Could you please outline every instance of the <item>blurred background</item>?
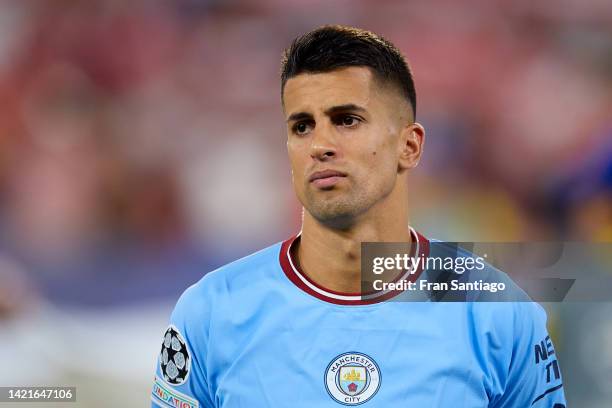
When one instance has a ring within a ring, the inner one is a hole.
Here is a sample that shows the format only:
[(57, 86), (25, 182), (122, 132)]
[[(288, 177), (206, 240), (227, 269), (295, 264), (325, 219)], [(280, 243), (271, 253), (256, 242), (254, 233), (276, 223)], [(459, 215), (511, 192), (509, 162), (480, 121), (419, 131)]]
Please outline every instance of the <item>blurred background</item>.
[[(413, 226), (427, 237), (457, 241), (530, 241), (547, 240), (612, 241), (612, 2), (605, 0), (499, 0), (439, 1), (203, 0), (145, 1), (9, 0), (0, 2), (0, 340), (0, 386), (77, 385), (77, 407), (147, 406), (157, 353), (174, 302), (185, 288), (222, 264), (289, 237), (299, 229), (301, 209), (293, 193), (285, 147), (286, 131), (280, 105), (278, 68), (281, 52), (296, 35), (328, 22), (353, 25), (380, 33), (403, 50), (413, 68), (418, 94), (417, 120), (427, 128), (425, 157), (411, 179)], [(550, 331), (557, 344), (569, 407), (612, 407), (612, 304), (606, 303), (547, 304)]]

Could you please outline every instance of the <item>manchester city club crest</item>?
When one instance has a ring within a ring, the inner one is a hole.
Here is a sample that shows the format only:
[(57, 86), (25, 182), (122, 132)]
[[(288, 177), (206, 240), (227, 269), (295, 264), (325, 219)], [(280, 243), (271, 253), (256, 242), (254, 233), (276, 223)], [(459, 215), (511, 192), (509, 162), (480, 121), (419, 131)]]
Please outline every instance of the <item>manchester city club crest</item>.
[(328, 393), (335, 401), (341, 404), (350, 406), (362, 404), (371, 399), (377, 392), (381, 384), (381, 374), (377, 363), (369, 356), (365, 354), (356, 352), (349, 352), (340, 355), (334, 358), (327, 367), (325, 374), (325, 385)]

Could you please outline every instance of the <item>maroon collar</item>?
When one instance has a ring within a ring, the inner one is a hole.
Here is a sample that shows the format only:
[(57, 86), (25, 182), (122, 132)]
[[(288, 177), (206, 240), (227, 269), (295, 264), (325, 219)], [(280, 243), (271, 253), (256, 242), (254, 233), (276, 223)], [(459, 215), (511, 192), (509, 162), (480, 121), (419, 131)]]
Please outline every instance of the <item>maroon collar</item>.
[[(283, 242), (280, 252), (279, 257), (280, 264), (285, 274), (291, 282), (306, 293), (319, 299), (331, 303), (341, 305), (367, 305), (382, 302), (390, 299), (402, 293), (401, 291), (385, 291), (362, 293), (347, 293), (337, 292), (323, 287), (317, 284), (299, 269), (293, 260), (291, 254), (291, 248), (294, 242), (301, 237), (299, 233)], [(429, 240), (410, 227), (412, 241), (417, 243), (414, 253), (418, 253), (419, 257), (426, 257), (429, 252)], [(398, 276), (396, 282), (402, 280), (412, 282), (416, 281), (423, 270), (419, 269), (414, 273), (407, 273), (402, 276)]]

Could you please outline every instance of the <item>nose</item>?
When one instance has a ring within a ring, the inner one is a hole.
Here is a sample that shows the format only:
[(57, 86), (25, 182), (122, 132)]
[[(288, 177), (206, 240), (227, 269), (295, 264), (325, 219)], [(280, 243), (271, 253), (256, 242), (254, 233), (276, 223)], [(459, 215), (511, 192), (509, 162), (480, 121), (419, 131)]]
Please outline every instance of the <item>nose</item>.
[(335, 138), (333, 134), (333, 130), (327, 127), (319, 126), (313, 131), (311, 142), (310, 155), (315, 160), (324, 161), (328, 161), (337, 157), (338, 153), (338, 148), (335, 142)]

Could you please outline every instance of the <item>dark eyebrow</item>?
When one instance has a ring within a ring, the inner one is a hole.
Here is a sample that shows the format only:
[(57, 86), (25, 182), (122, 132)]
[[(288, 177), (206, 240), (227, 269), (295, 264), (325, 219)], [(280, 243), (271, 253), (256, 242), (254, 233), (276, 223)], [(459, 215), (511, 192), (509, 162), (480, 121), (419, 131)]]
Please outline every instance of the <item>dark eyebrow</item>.
[(292, 114), (288, 117), (287, 122), (294, 121), (309, 119), (312, 119), (312, 115), (308, 113), (304, 112), (298, 112)]
[(346, 104), (342, 105), (334, 106), (326, 110), (325, 113), (327, 116), (331, 116), (338, 113), (346, 112), (350, 111), (357, 112), (362, 112), (362, 113), (366, 112), (366, 109), (362, 107), (355, 104)]
[[(343, 105), (339, 105), (329, 108), (324, 112), (328, 116), (333, 116), (334, 114), (351, 111), (356, 112), (366, 112), (366, 109), (358, 105), (354, 104), (345, 104)], [(308, 119), (312, 119), (312, 115), (306, 112), (299, 112), (291, 114), (288, 118), (286, 122), (295, 121)]]

